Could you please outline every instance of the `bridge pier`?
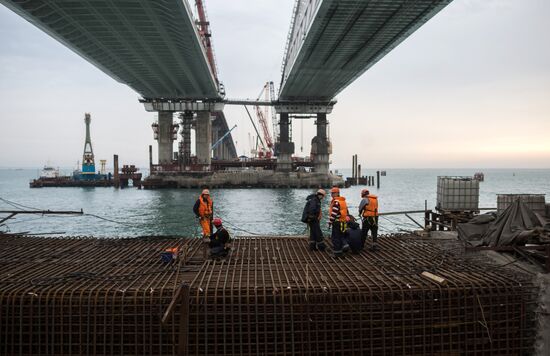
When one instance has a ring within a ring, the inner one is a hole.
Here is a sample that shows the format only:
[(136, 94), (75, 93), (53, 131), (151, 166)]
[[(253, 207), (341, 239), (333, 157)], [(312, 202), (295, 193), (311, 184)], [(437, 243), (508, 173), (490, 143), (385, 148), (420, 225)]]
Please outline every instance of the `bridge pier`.
[(173, 111), (158, 111), (158, 164), (171, 164), (173, 155)]
[(212, 124), (211, 115), (209, 111), (197, 111), (196, 134), (196, 149), (197, 163), (210, 166), (211, 162), (212, 132)]
[(193, 112), (188, 110), (180, 114), (180, 124), (182, 128), (181, 137), (182, 135), (182, 140), (179, 147), (179, 154), (180, 164), (182, 168), (186, 167), (190, 165), (191, 149), (191, 128), (193, 117)]
[(290, 126), (289, 115), (288, 113), (280, 113), (279, 128), (280, 126), (280, 139), (278, 148), (277, 167), (278, 171), (286, 172), (290, 172), (292, 169), (292, 155), (294, 152), (294, 143), (290, 142), (289, 127)]
[(326, 174), (330, 173), (329, 172), (329, 156), (332, 152), (331, 151), (329, 140), (327, 136), (327, 125), (328, 121), (325, 113), (317, 113), (317, 119), (315, 123), (317, 127), (317, 134), (312, 140), (311, 151), (313, 158), (315, 172)]

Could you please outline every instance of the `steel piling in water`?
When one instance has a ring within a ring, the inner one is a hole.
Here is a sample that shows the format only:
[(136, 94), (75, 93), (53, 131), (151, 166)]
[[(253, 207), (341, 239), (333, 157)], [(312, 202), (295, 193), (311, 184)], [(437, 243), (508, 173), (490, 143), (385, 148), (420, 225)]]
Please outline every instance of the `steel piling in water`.
[[(459, 242), (427, 240), (408, 236), (386, 235), (379, 239), (381, 250), (375, 253), (366, 251), (337, 260), (327, 253), (309, 251), (304, 237), (238, 237), (228, 258), (220, 260), (203, 259), (200, 239), (155, 237), (133, 239), (45, 238), (0, 235), (0, 354), (168, 354), (191, 355), (218, 354), (312, 355), (341, 353), (358, 354), (491, 354), (508, 355), (529, 353), (533, 345), (535, 288), (527, 277), (487, 263), (484, 258), (474, 253), (465, 254)], [(185, 252), (178, 261), (166, 264), (160, 261), (160, 253), (170, 247), (178, 247)], [(441, 284), (421, 276), (424, 271), (446, 280)]]

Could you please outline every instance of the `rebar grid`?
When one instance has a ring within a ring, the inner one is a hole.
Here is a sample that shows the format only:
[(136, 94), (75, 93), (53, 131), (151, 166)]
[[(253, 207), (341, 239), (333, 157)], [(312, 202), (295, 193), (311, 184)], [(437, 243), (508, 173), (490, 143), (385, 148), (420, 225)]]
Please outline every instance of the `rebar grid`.
[[(312, 252), (307, 249), (307, 240), (301, 237), (236, 238), (230, 256), (223, 260), (205, 260), (199, 239), (163, 238), (131, 239), (56, 238), (0, 236), (0, 354), (56, 354), (173, 354), (182, 353), (195, 355), (234, 354), (367, 354), (431, 355), (478, 354), (518, 355), (530, 353), (534, 340), (534, 306), (537, 292), (527, 277), (487, 263), (478, 255), (465, 256), (458, 242), (425, 240), (403, 236), (384, 236), (380, 239), (381, 251), (374, 253), (367, 251), (335, 260), (329, 253)], [(181, 283), (189, 283), (189, 297), (165, 326), (159, 322)], [(177, 245), (184, 254), (178, 263), (162, 264), (160, 252)], [(446, 279), (447, 285), (440, 285), (419, 275), (426, 270)]]

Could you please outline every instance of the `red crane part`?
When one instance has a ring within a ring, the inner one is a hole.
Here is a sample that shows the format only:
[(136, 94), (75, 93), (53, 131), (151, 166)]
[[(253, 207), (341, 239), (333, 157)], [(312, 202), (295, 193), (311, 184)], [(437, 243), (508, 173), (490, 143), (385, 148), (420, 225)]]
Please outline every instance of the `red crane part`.
[(218, 83), (218, 77), (215, 63), (213, 50), (211, 40), (211, 34), (208, 20), (206, 15), (206, 11), (202, 0), (196, 0), (196, 5), (199, 18), (198, 26), (200, 35), (202, 39), (204, 47), (205, 47), (208, 61), (210, 65), (212, 73)]

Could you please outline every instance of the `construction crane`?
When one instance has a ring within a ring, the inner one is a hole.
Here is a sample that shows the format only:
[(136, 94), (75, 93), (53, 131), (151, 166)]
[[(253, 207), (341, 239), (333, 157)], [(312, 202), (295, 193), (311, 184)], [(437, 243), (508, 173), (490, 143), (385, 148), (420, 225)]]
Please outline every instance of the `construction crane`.
[[(256, 115), (261, 128), (265, 144), (262, 151), (259, 152), (259, 158), (270, 158), (273, 156), (274, 146), (272, 137), (267, 123), (268, 111), (267, 106), (263, 112), (260, 106), (255, 106)], [(264, 94), (264, 100), (269, 102), (270, 98), (270, 82), (267, 82), (264, 86), (258, 97), (259, 101), (262, 97)]]
[[(275, 141), (275, 142), (279, 142), (279, 127), (277, 119), (276, 111), (275, 111), (274, 107), (271, 107), (271, 111), (273, 130), (273, 137)], [(276, 101), (274, 85), (273, 81), (269, 81), (269, 89), (271, 103)]]
[(207, 58), (213, 75), (217, 83), (219, 84), (218, 76), (217, 71), (211, 39), (210, 24), (208, 20), (205, 8), (202, 0), (196, 0), (195, 2), (199, 19), (199, 21), (197, 22), (199, 33), (206, 51)]
[(231, 131), (237, 127), (237, 125), (234, 125), (231, 129), (226, 132), (219, 140), (212, 145), (211, 150), (214, 150), (218, 146), (230, 135)]

